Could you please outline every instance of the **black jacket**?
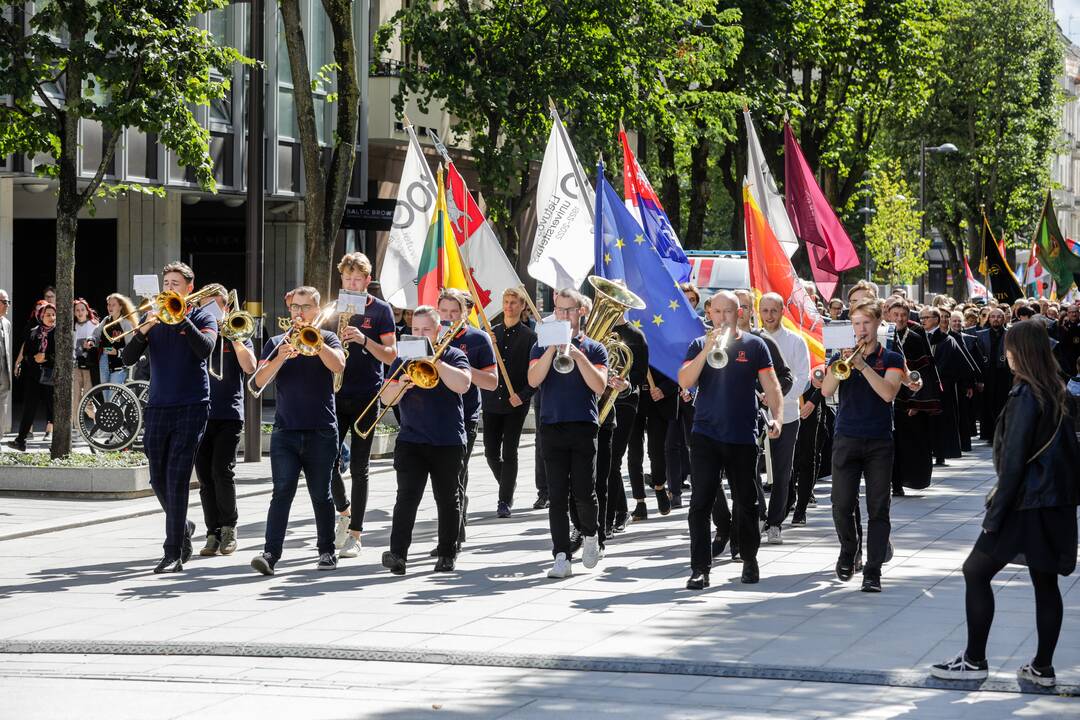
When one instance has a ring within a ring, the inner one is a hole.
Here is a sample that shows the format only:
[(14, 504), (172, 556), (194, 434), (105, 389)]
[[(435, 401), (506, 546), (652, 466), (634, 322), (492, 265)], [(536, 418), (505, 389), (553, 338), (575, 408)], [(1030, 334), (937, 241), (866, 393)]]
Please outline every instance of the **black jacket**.
[(536, 390), (529, 385), (527, 378), (530, 352), (536, 340), (536, 333), (525, 324), (520, 322), (508, 330), (502, 323), (492, 326), (494, 343), (502, 357), (508, 374), (515, 391), (524, 404), (516, 408), (509, 403), (509, 394), (501, 370), (499, 374), (499, 386), (493, 391), (482, 391), (482, 411), (500, 414), (508, 414), (514, 412), (527, 411), (529, 401)]
[(1009, 393), (1009, 397), (995, 427), (993, 459), (998, 478), (983, 524), (985, 531), (994, 532), (1000, 528), (1006, 515), (1010, 511), (1080, 505), (1080, 475), (1075, 471), (1080, 464), (1080, 451), (1072, 418), (1068, 415), (1059, 418), (1042, 411), (1033, 392), (1026, 383), (1018, 380)]

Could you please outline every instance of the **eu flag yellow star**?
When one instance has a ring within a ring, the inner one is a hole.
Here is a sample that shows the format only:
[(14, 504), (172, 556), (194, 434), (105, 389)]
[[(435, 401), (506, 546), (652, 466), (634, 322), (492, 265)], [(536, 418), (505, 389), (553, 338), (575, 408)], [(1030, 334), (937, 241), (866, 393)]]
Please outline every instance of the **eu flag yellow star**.
[(610, 254), (609, 253), (605, 253), (604, 258), (604, 262), (608, 264), (610, 264), (612, 260), (612, 258)]
[(660, 316), (662, 315), (653, 315), (653, 321), (652, 319), (653, 324), (657, 325), (657, 326), (661, 325), (664, 321), (664, 319)]
[(673, 310), (677, 309), (679, 305), (678, 301), (674, 299), (672, 299), (669, 303), (669, 308)]
[(623, 242), (622, 238), (618, 238), (615, 244), (618, 249), (621, 249), (625, 247), (625, 243)]
[(645, 238), (643, 234), (638, 234), (634, 239), (635, 243), (639, 244), (639, 245), (644, 243), (645, 242)]
[(636, 319), (631, 322), (631, 323), (634, 327), (638, 329), (642, 329), (642, 324), (640, 320)]

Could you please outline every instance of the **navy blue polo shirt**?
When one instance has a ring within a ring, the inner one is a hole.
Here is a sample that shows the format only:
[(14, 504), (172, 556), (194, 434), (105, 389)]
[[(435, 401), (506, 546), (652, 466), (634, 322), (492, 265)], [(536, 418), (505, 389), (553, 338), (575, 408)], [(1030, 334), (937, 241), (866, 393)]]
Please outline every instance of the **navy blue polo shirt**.
[[(540, 404), (540, 421), (541, 425), (569, 422), (587, 422), (598, 423), (597, 395), (589, 388), (577, 368), (566, 374), (559, 373), (552, 367), (538, 389), (538, 400)], [(605, 346), (585, 336), (572, 341), (595, 366), (607, 369), (608, 355)], [(530, 366), (539, 359), (546, 349), (534, 344), (530, 354)]]
[[(284, 362), (274, 380), (276, 387), (276, 401), (275, 428), (287, 430), (311, 430), (336, 429), (336, 407), (333, 389), (333, 374), (317, 356), (298, 355)], [(262, 351), (262, 363), (271, 360), (283, 336), (279, 334), (268, 340)], [(341, 349), (340, 341), (334, 332), (321, 330), (324, 344), (332, 348)]]
[[(463, 410), (463, 396), (449, 389), (441, 380), (434, 388), (424, 389), (414, 386), (403, 395), (398, 405), (400, 416), (400, 430), (398, 440), (406, 442), (438, 446), (463, 446), (467, 443)], [(467, 371), (471, 368), (464, 352), (450, 345), (440, 357), (441, 361), (452, 367)], [(391, 374), (396, 370), (402, 361), (398, 358), (391, 366)], [(399, 388), (397, 378), (390, 386)]]
[[(839, 384), (839, 404), (835, 424), (835, 433), (855, 438), (892, 440), (893, 421), (892, 403), (884, 401), (874, 390), (861, 372), (853, 368), (850, 377)], [(877, 350), (864, 360), (878, 374), (882, 376), (891, 371), (903, 373), (904, 359), (899, 353), (885, 349), (879, 344)]]
[[(210, 406), (209, 419), (244, 421), (244, 407), (243, 392), (244, 374), (237, 359), (232, 342), (220, 337), (211, 356), (211, 362), (216, 365), (220, 357), (223, 365), (220, 369), (222, 376), (221, 380), (210, 375)], [(249, 339), (242, 344), (253, 353), (253, 345)]]
[[(347, 348), (349, 352), (344, 373), (342, 386), (337, 395), (344, 399), (368, 399), (377, 392), (383, 381), (383, 363), (365, 349), (361, 342), (348, 343)], [(358, 329), (370, 340), (380, 344), (384, 335), (395, 334), (396, 328), (392, 310), (388, 303), (369, 295), (364, 314), (354, 314), (348, 324)]]
[[(465, 354), (471, 367), (480, 370), (491, 371), (496, 365), (493, 346), (489, 337), (486, 332), (467, 325), (453, 340), (451, 346), (462, 350)], [(481, 390), (474, 383), (462, 397), (464, 406), (463, 411), (466, 424), (479, 421), (481, 401)]]
[[(747, 445), (756, 443), (759, 402), (755, 391), (759, 374), (774, 367), (767, 344), (759, 337), (748, 332), (741, 332), (741, 338), (731, 338), (727, 346), (729, 363), (723, 369), (714, 369), (706, 363), (698, 379), (698, 390), (692, 432), (704, 435), (718, 442)], [(685, 361), (690, 362), (705, 348), (706, 337), (702, 336), (691, 342), (687, 350)]]
[[(192, 330), (185, 321), (173, 326), (159, 322), (146, 333), (148, 345), (147, 354), (150, 361), (150, 382), (148, 407), (171, 407), (210, 402), (210, 393), (206, 360), (195, 356), (185, 335)], [(200, 308), (192, 308), (186, 316), (198, 331), (216, 338), (218, 329), (217, 321), (208, 313)]]

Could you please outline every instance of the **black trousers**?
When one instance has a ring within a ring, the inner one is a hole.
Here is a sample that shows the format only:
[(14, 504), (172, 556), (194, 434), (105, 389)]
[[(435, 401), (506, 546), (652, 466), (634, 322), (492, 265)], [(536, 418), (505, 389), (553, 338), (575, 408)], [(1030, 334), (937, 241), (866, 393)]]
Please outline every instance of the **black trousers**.
[(840, 558), (851, 563), (861, 551), (861, 532), (858, 508), (860, 480), (865, 476), (868, 519), (867, 524), (867, 555), (864, 570), (864, 576), (879, 578), (887, 551), (891, 526), (889, 513), (891, 500), (890, 490), (894, 448), (894, 440), (857, 438), (837, 434), (833, 442), (831, 499), (834, 524), (841, 547)]
[(722, 443), (700, 433), (693, 433), (691, 445), (691, 482), (693, 489), (688, 515), (691, 550), (691, 569), (696, 572), (708, 572), (712, 565), (711, 546), (711, 517), (715, 503), (722, 506), (723, 510), (718, 529), (719, 534), (730, 537), (732, 531), (731, 518), (720, 481), (722, 471), (727, 474), (732, 493), (732, 502), (737, 520), (735, 529), (738, 534), (740, 552), (746, 561), (755, 561), (761, 539), (757, 524), (758, 514), (758, 497), (755, 479), (757, 449), (755, 445)]
[(598, 428), (595, 424), (587, 422), (570, 422), (542, 425), (538, 433), (542, 437), (543, 457), (549, 489), (549, 525), (553, 546), (553, 557), (563, 552), (569, 559), (570, 553), (568, 504), (572, 495), (581, 532), (584, 536), (593, 536), (597, 534), (598, 510), (594, 481)]
[(23, 409), (17, 437), (17, 442), (24, 442), (32, 430), (39, 407), (44, 406), (46, 411), (46, 422), (52, 422), (53, 386), (40, 384), (39, 380), (41, 372), (37, 367), (33, 367), (28, 363), (24, 363), (21, 376), (23, 380)]
[(537, 431), (534, 440), (534, 481), (538, 497), (546, 499), (549, 495), (545, 464), (543, 460), (542, 439), (539, 430), (541, 411), (540, 397), (537, 393), (534, 397), (534, 409), (537, 427)]
[(527, 403), (513, 413), (496, 413), (485, 411), (483, 415), (483, 437), (485, 457), (499, 487), (499, 501), (512, 507), (518, 472), (518, 448), (524, 423), (528, 413)]
[(822, 444), (819, 434), (827, 432), (821, 417), (826, 410), (819, 406), (806, 418), (801, 420), (795, 446), (792, 470), (792, 483), (795, 493), (789, 496), (789, 505), (793, 505), (793, 512), (795, 516), (805, 515), (812, 494), (817, 480), (820, 475), (821, 457), (820, 449)]
[[(606, 520), (608, 513), (608, 486), (607, 477), (610, 472), (613, 436), (615, 429), (614, 422), (607, 422), (598, 429), (596, 448), (595, 476), (593, 481), (597, 503), (597, 533), (602, 546), (608, 537), (607, 530), (608, 524)], [(578, 517), (576, 503), (569, 503), (569, 512), (571, 520), (574, 527), (581, 531), (581, 527)], [(608, 469), (605, 473), (604, 467)]]
[(459, 465), (458, 476), (457, 504), (459, 511), (459, 530), (457, 542), (465, 542), (465, 527), (467, 523), (467, 499), (466, 495), (469, 477), (468, 468), (478, 431), (476, 421), (466, 421), (465, 425), (467, 440), (464, 452)]
[(422, 499), (429, 475), (438, 516), (438, 538), (437, 555), (455, 558), (457, 537), (459, 528), (458, 481), (461, 460), (465, 450), (464, 446), (437, 446), (399, 441), (395, 447), (394, 466), (397, 476), (397, 491), (392, 520), (390, 551), (407, 561), (418, 507)]
[(195, 456), (195, 471), (200, 484), (200, 497), (208, 535), (220, 535), (221, 527), (235, 527), (238, 520), (235, 479), (236, 454), (243, 428), (243, 420), (209, 419)]
[(653, 401), (646, 388), (643, 388), (636, 418), (631, 433), (628, 446), (628, 468), (634, 500), (643, 501), (647, 495), (644, 483), (644, 461), (647, 433), (647, 454), (649, 459), (652, 487), (662, 487), (666, 485), (666, 468), (665, 445), (670, 418), (665, 418), (661, 410), (663, 400), (659, 403)]
[(800, 421), (796, 419), (783, 425), (780, 437), (768, 443), (773, 473), (771, 494), (768, 502), (767, 523), (769, 527), (780, 527), (787, 516), (789, 505), (788, 499), (791, 492), (794, 449), (800, 429)]
[(611, 460), (607, 478), (608, 485), (606, 523), (605, 527), (613, 525), (616, 514), (626, 515), (628, 511), (625, 490), (622, 477), (623, 457), (627, 450), (637, 413), (638, 402), (615, 403), (616, 424), (612, 437)]
[(669, 421), (665, 441), (666, 478), (669, 492), (674, 496), (679, 496), (682, 492), (682, 482), (691, 472), (689, 456), (689, 448), (691, 431), (694, 417), (694, 405), (689, 402), (685, 402), (680, 399), (678, 403), (677, 417)]
[[(366, 439), (356, 433), (354, 425), (360, 413), (371, 402), (373, 395), (352, 399), (337, 398), (336, 403), (339, 449), (338, 461), (334, 465), (331, 481), (331, 488), (336, 510), (340, 513), (350, 508), (350, 530), (361, 532), (369, 493), (369, 465), (371, 449), (375, 434), (373, 431)], [(343, 479), (340, 470), (340, 460), (341, 446), (347, 433), (350, 437), (350, 456), (351, 496), (346, 495)], [(370, 425), (379, 412), (379, 403), (374, 403), (360, 422), (362, 429)]]

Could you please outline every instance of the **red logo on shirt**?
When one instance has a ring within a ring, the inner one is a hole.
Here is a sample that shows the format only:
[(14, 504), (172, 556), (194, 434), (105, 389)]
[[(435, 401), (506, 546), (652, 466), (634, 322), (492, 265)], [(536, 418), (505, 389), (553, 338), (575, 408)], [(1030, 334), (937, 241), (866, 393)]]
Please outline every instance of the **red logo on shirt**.
[(744, 350), (740, 350), (736, 358), (736, 362), (742, 362), (744, 363), (749, 361)]
[(362, 329), (372, 329), (372, 322), (371, 318), (367, 317), (362, 321)]

